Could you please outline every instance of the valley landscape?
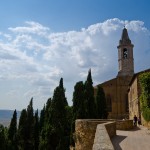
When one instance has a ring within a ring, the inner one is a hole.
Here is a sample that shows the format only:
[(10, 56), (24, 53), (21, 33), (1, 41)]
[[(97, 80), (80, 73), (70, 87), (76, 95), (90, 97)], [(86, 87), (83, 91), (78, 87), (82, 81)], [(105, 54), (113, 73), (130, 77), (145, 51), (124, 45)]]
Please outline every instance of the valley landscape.
[[(1, 124), (7, 127), (9, 126), (11, 119), (13, 115), (14, 110), (0, 110), (0, 124)], [(20, 111), (17, 111), (18, 119), (20, 116)]]

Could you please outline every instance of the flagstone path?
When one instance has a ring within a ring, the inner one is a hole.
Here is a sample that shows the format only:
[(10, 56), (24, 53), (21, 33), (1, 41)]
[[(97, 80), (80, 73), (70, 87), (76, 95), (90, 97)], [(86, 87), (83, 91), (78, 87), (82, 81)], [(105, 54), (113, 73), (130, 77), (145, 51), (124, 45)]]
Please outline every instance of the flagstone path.
[(141, 127), (135, 127), (134, 129), (127, 131), (117, 130), (117, 135), (111, 139), (112, 142), (114, 146), (115, 150), (150, 150), (150, 129), (149, 131), (146, 127), (142, 126), (139, 126)]

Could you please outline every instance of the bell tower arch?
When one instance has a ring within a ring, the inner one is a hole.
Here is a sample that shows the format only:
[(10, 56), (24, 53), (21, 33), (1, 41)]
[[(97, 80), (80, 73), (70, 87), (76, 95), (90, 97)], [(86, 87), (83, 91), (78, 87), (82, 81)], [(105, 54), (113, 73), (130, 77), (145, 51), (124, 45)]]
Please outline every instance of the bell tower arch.
[(133, 50), (134, 45), (131, 42), (130, 38), (129, 38), (127, 29), (124, 26), (124, 29), (123, 29), (121, 38), (119, 42), (119, 44), (117, 48), (118, 48), (118, 61), (119, 67), (118, 76), (133, 76), (134, 74), (134, 65)]

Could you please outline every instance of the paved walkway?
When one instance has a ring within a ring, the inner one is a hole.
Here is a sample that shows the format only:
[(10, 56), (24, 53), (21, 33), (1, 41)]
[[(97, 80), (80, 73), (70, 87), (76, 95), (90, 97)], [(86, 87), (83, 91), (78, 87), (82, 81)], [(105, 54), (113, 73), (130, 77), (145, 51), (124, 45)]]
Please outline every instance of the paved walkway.
[(117, 130), (117, 134), (116, 136), (112, 138), (112, 142), (114, 146), (115, 150), (150, 150), (150, 130), (149, 130), (146, 128), (142, 126), (138, 127), (135, 127), (134, 129), (127, 131), (125, 131)]

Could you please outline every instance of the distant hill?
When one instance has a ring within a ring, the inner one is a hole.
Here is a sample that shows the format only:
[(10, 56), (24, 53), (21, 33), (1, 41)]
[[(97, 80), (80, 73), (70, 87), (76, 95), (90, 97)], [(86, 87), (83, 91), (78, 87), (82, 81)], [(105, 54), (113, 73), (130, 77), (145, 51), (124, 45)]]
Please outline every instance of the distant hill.
[[(14, 110), (0, 110), (0, 124), (3, 124), (5, 126), (9, 126), (10, 122), (14, 112)], [(20, 111), (17, 111), (17, 119), (19, 119), (20, 115)]]

